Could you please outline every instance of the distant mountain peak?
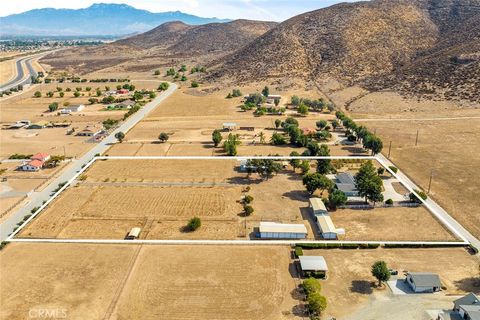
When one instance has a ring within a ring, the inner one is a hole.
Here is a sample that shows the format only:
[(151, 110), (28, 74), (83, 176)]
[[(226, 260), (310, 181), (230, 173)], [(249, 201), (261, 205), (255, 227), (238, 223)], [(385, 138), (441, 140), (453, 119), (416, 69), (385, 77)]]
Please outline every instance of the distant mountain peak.
[(210, 18), (206, 18), (184, 13), (180, 11), (174, 11), (155, 13), (149, 11), (136, 8), (127, 4), (105, 3), (100, 2), (83, 9), (58, 9), (50, 8), (36, 9), (21, 13), (4, 17), (0, 17), (1, 35), (83, 35), (126, 35), (135, 32), (144, 32), (154, 28), (164, 23), (172, 21), (177, 21), (191, 25), (198, 25), (216, 22), (226, 22), (231, 20), (226, 19)]

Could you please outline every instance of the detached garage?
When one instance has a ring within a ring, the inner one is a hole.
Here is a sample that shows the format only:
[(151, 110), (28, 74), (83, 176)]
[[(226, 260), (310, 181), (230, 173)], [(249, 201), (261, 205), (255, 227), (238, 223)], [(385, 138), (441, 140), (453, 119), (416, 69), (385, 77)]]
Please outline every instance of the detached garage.
[(408, 273), (405, 280), (415, 293), (431, 293), (436, 292), (441, 290), (441, 283), (438, 274), (428, 273), (414, 272), (410, 272), (412, 273)]
[(260, 238), (265, 239), (302, 239), (306, 238), (307, 234), (307, 230), (304, 224), (285, 224), (273, 222), (260, 222), (259, 230)]

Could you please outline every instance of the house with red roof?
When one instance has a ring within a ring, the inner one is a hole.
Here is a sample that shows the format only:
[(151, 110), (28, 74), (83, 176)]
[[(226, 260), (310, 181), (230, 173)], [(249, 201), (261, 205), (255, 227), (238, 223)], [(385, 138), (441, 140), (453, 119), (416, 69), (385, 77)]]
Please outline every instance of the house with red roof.
[(43, 168), (45, 162), (49, 160), (50, 159), (50, 155), (45, 153), (37, 153), (32, 156), (29, 161), (25, 161), (22, 165), (17, 168), (18, 170), (25, 171), (35, 172), (38, 171)]

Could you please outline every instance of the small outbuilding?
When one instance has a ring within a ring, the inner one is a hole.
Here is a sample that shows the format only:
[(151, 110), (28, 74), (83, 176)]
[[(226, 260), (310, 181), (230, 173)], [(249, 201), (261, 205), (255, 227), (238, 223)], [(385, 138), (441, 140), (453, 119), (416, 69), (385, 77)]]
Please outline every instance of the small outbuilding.
[(133, 240), (138, 239), (141, 231), (141, 228), (137, 227), (133, 227), (135, 228), (132, 228), (125, 238), (127, 240)]
[(315, 215), (316, 222), (323, 239), (333, 240), (338, 238), (338, 231), (333, 222), (329, 214), (324, 214), (322, 215)]
[(407, 274), (405, 281), (408, 282), (407, 283), (415, 293), (430, 293), (437, 292), (441, 290), (441, 283), (438, 274), (431, 273), (415, 272), (411, 272)]
[(306, 238), (308, 232), (304, 224), (287, 224), (272, 222), (260, 222), (259, 230), (260, 238), (265, 239), (302, 239)]
[(233, 122), (227, 122), (223, 123), (223, 129), (227, 131), (233, 131), (237, 129), (237, 124)]
[(303, 256), (302, 254), (299, 258), (301, 268), (304, 276), (308, 277), (312, 276), (315, 277), (326, 278), (326, 272), (328, 271), (328, 267), (325, 258), (322, 256)]
[(325, 205), (321, 198), (309, 198), (310, 206), (312, 208), (313, 212), (314, 215), (325, 214), (327, 214), (328, 213)]

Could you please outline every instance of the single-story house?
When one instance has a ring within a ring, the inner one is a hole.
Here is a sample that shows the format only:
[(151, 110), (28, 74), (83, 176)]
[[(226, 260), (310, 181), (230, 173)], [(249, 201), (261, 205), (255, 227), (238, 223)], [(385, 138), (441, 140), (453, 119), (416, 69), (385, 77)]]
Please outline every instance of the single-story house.
[(271, 94), (273, 95), (268, 95), (267, 99), (266, 100), (267, 103), (269, 103), (273, 104), (275, 100), (276, 99), (280, 100), (281, 99), (281, 95), (275, 95)]
[(71, 122), (54, 122), (52, 123), (53, 127), (69, 127), (71, 124)]
[(272, 222), (260, 222), (259, 230), (260, 238), (265, 239), (302, 239), (306, 238), (308, 232), (304, 224), (287, 224)]
[(33, 160), (39, 160), (44, 162), (49, 160), (50, 159), (50, 155), (46, 153), (38, 153), (34, 154), (31, 158)]
[(70, 114), (74, 112), (78, 112), (83, 110), (86, 107), (82, 104), (78, 104), (80, 105), (72, 105), (64, 108), (60, 110), (60, 114)]
[(115, 105), (116, 108), (120, 108), (124, 109), (124, 108), (128, 109), (135, 105), (135, 101), (130, 100), (126, 100), (124, 101), (119, 103)]
[(314, 215), (327, 214), (328, 214), (327, 208), (321, 198), (314, 197), (309, 199), (310, 205), (311, 209), (312, 207), (313, 213)]
[(237, 124), (233, 122), (227, 122), (223, 123), (223, 129), (228, 131), (232, 131), (237, 129)]
[(479, 297), (473, 293), (469, 293), (463, 297), (458, 299), (454, 301), (454, 306), (453, 311), (459, 314), (463, 319), (472, 320), (480, 320), (480, 297)]
[(97, 128), (91, 127), (87, 127), (80, 131), (75, 135), (80, 136), (95, 136), (101, 133), (103, 131)]
[(115, 92), (118, 94), (128, 94), (129, 92), (129, 90), (127, 89), (120, 89)]
[(301, 269), (305, 276), (309, 277), (310, 276), (315, 276), (315, 277), (319, 276), (323, 278), (325, 277), (327, 270), (328, 272), (328, 267), (325, 258), (322, 256), (305, 256), (303, 255), (299, 257), (300, 265)]
[(335, 176), (334, 182), (338, 190), (344, 192), (347, 197), (356, 197), (359, 195), (355, 185), (355, 179), (354, 177), (351, 173), (347, 172), (343, 172), (345, 173), (340, 173), (336, 175)]
[(438, 274), (431, 273), (417, 272), (408, 272), (405, 280), (414, 292), (419, 293), (431, 293), (436, 292), (441, 290), (441, 283)]
[(19, 122), (17, 122), (8, 126), (8, 129), (19, 129), (23, 128), (27, 126), (26, 124)]
[(19, 165), (18, 170), (25, 171), (38, 171), (43, 168), (44, 163), (45, 162), (37, 159), (35, 159), (27, 162), (24, 162), (20, 167)]

